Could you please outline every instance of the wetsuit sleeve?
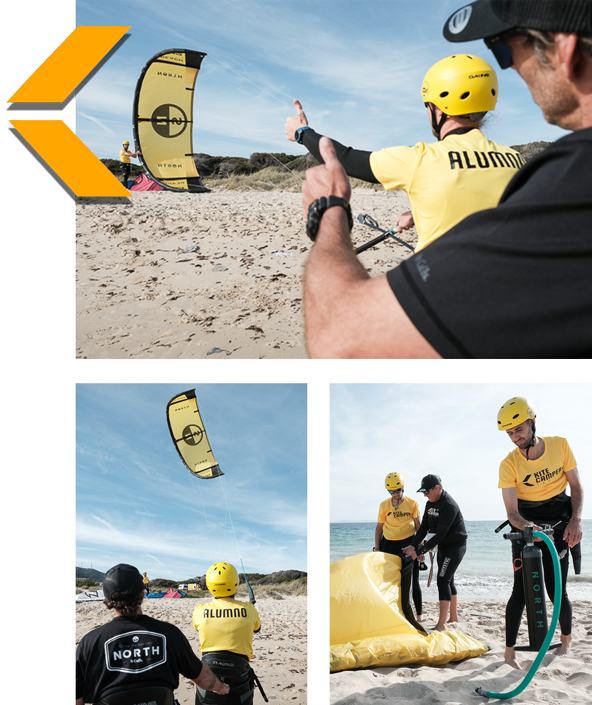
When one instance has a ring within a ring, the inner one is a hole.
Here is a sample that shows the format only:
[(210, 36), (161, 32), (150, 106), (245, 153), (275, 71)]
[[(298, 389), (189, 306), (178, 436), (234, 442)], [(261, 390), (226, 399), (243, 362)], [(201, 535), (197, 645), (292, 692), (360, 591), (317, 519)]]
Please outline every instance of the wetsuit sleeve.
[(418, 530), (415, 535), (410, 541), (410, 545), (413, 545), (416, 549), (428, 532), (428, 518), (427, 511), (424, 511), (421, 524)]
[[(368, 151), (355, 150), (350, 147), (346, 147), (337, 141), (332, 140), (336, 153), (338, 159), (343, 166), (348, 176), (366, 181), (372, 183), (380, 183), (374, 174), (370, 165), (370, 156), (372, 153)], [(319, 142), (322, 135), (318, 134), (312, 128), (302, 132), (303, 138), (302, 143), (317, 160), (322, 164), (324, 163), (319, 150)]]
[(424, 550), (427, 552), (440, 543), (446, 536), (459, 511), (458, 508), (451, 504), (447, 504), (441, 509), (435, 536), (424, 544)]

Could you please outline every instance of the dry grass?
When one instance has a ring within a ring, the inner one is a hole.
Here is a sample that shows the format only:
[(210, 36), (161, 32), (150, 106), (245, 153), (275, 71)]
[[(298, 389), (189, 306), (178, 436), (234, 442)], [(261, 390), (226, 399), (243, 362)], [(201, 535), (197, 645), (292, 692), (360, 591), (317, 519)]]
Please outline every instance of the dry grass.
[[(233, 175), (227, 178), (220, 177), (204, 179), (204, 184), (209, 188), (217, 190), (260, 191), (269, 191), (278, 190), (290, 192), (300, 192), (306, 171), (291, 172), (278, 166), (271, 166), (249, 175)], [(376, 188), (377, 185), (362, 181), (358, 179), (350, 179), (353, 188)], [(378, 185), (381, 191), (383, 186)]]

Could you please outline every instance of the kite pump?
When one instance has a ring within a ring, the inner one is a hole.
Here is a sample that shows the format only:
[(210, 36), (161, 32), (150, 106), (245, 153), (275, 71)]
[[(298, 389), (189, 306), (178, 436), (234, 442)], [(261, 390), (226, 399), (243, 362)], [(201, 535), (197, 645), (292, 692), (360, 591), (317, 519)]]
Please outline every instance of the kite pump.
[[(525, 545), (521, 554), (529, 636), (529, 646), (515, 646), (516, 650), (529, 651), (539, 651), (525, 677), (515, 689), (508, 693), (497, 693), (486, 691), (482, 688), (477, 688), (475, 692), (486, 697), (500, 699), (510, 699), (523, 691), (533, 678), (549, 648), (557, 648), (561, 643), (551, 644), (559, 616), (562, 591), (562, 581), (559, 558), (554, 543), (547, 535), (553, 533), (552, 528), (534, 532), (532, 526), (525, 526), (524, 531), (504, 534), (504, 539), (513, 540), (525, 540)], [(547, 630), (547, 618), (543, 578), (542, 551), (533, 544), (536, 537), (542, 539), (550, 550), (553, 562), (555, 585), (551, 626)]]

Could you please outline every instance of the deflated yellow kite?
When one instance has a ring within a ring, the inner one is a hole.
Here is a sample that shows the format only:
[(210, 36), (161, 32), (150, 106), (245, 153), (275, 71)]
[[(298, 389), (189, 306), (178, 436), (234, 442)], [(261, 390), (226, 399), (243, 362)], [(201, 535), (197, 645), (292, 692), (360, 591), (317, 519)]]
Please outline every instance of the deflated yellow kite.
[(330, 583), (330, 671), (337, 671), (375, 666), (398, 666), (406, 664), (438, 665), (481, 655), (489, 650), (486, 645), (458, 631), (435, 632), (427, 635), (413, 627), (403, 614), (401, 603), (401, 558), (380, 552), (355, 555), (331, 564)]
[(198, 406), (195, 390), (191, 390), (173, 397), (167, 405), (167, 421), (173, 442), (183, 462), (192, 474), (202, 479), (214, 478), (224, 474), (221, 470), (215, 458), (208, 439)]

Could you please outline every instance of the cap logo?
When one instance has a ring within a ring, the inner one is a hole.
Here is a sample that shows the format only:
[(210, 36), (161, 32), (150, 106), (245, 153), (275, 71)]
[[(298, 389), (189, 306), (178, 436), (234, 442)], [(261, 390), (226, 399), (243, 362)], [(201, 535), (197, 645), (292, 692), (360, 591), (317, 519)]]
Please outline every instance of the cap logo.
[(448, 28), (451, 34), (458, 34), (464, 30), (468, 23), (472, 12), (472, 4), (462, 8), (455, 13), (449, 20)]

